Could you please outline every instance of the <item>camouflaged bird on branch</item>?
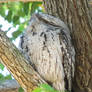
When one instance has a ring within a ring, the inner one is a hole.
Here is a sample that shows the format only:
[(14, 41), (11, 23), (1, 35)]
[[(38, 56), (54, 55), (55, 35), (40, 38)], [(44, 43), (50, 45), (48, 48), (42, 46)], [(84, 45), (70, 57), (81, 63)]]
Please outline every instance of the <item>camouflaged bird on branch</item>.
[(72, 89), (72, 80), (74, 76), (74, 72), (75, 56), (75, 51), (73, 46), (72, 45), (70, 34), (68, 27), (59, 19), (53, 16), (45, 14), (37, 14), (39, 13), (32, 15), (31, 19), (27, 28), (26, 29), (26, 30), (21, 38), (21, 42), (20, 43), (21, 49), (25, 56), (29, 61), (35, 68), (37, 72), (41, 75), (41, 77), (56, 89), (60, 91), (66, 90), (71, 91)]

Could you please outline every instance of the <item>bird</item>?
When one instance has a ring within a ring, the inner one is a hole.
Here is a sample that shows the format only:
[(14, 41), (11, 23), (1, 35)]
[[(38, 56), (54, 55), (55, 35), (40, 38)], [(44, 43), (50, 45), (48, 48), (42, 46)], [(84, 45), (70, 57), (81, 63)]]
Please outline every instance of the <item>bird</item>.
[(75, 64), (75, 52), (74, 47), (72, 43), (71, 37), (69, 29), (65, 23), (63, 21), (56, 17), (51, 15), (49, 15), (45, 13), (36, 13), (32, 15), (28, 25), (23, 34), (21, 37), (20, 46), (22, 52), (28, 61), (28, 63), (32, 65), (42, 78), (49, 84), (57, 90), (58, 90), (61, 92), (65, 90), (67, 90), (71, 92), (72, 88), (72, 79), (74, 78)]

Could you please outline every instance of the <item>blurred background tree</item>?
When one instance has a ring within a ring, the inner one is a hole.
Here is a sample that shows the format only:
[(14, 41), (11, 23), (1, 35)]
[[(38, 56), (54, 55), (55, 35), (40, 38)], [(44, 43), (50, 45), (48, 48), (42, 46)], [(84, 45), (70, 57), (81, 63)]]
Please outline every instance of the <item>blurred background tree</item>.
[[(11, 40), (14, 40), (23, 32), (27, 25), (31, 15), (36, 12), (43, 12), (44, 10), (43, 5), (42, 7), (42, 2), (26, 2), (28, 3), (20, 2), (9, 2), (5, 3), (0, 3), (0, 14), (4, 19), (8, 21), (8, 23), (11, 23), (13, 25), (7, 29), (9, 30), (5, 30), (7, 34), (8, 31), (9, 32), (12, 27), (14, 27), (18, 26), (18, 29), (14, 32), (13, 32)], [(0, 24), (0, 27), (2, 27), (2, 24)]]

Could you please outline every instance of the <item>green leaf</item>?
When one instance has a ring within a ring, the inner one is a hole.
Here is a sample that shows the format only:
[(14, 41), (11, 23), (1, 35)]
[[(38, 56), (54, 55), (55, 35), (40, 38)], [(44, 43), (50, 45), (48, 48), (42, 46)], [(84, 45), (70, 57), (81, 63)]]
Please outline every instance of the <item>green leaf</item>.
[(24, 92), (23, 88), (21, 86), (18, 90), (18, 92)]
[(35, 14), (35, 11), (39, 9), (39, 5), (43, 3), (41, 2), (33, 2), (31, 8), (31, 16), (34, 12)]
[(14, 39), (16, 39), (22, 32), (19, 30), (16, 31), (12, 33)]
[(0, 4), (0, 6), (3, 6), (1, 7), (0, 8), (0, 15), (4, 17), (6, 16), (5, 13), (7, 9), (7, 8), (6, 4)]
[(25, 3), (24, 6), (24, 8), (23, 8), (26, 15), (28, 14), (29, 10), (29, 3)]
[(46, 92), (59, 92), (57, 91), (53, 88), (47, 84), (42, 84), (41, 83), (40, 88), (42, 88), (42, 90), (44, 90)]
[(24, 30), (24, 25), (26, 24), (21, 24), (18, 29), (18, 30), (12, 33), (13, 39), (16, 39)]
[(5, 76), (5, 80), (11, 80), (12, 78), (10, 73), (9, 75)]
[(4, 75), (0, 73), (0, 80), (4, 80)]
[(7, 16), (4, 18), (9, 21), (7, 22), (11, 22), (12, 20), (11, 21), (12, 17), (12, 11), (9, 11)]
[(3, 70), (4, 70), (4, 65), (2, 64), (0, 64), (0, 69)]
[(16, 13), (21, 17), (25, 17), (25, 11), (24, 13), (23, 9), (20, 10)]
[(18, 30), (20, 30), (22, 32), (24, 29), (24, 24), (22, 24), (20, 25)]
[(44, 89), (50, 90), (54, 90), (52, 87), (47, 84), (41, 84), (40, 87)]
[(14, 17), (13, 15), (13, 23), (19, 24), (20, 23), (19, 20), (20, 16), (15, 15)]
[(32, 91), (33, 92), (59, 92), (57, 91), (53, 88), (47, 84), (40, 84), (42, 85), (38, 85), (40, 86)]
[(42, 92), (42, 89), (41, 88), (37, 88), (32, 91), (33, 92)]

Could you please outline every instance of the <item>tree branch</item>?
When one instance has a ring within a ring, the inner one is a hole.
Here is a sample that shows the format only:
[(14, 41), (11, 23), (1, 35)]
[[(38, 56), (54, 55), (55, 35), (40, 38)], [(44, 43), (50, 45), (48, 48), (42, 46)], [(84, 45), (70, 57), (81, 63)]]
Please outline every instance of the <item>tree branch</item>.
[(24, 57), (13, 44), (9, 41), (8, 37), (4, 34), (4, 32), (0, 30), (0, 60), (7, 68), (12, 74), (14, 77), (22, 87), (23, 88), (24, 88), (26, 92), (32, 92), (30, 91), (37, 87), (37, 85), (42, 83), (46, 83), (33, 68), (32, 66), (25, 62), (27, 62), (27, 61)]

